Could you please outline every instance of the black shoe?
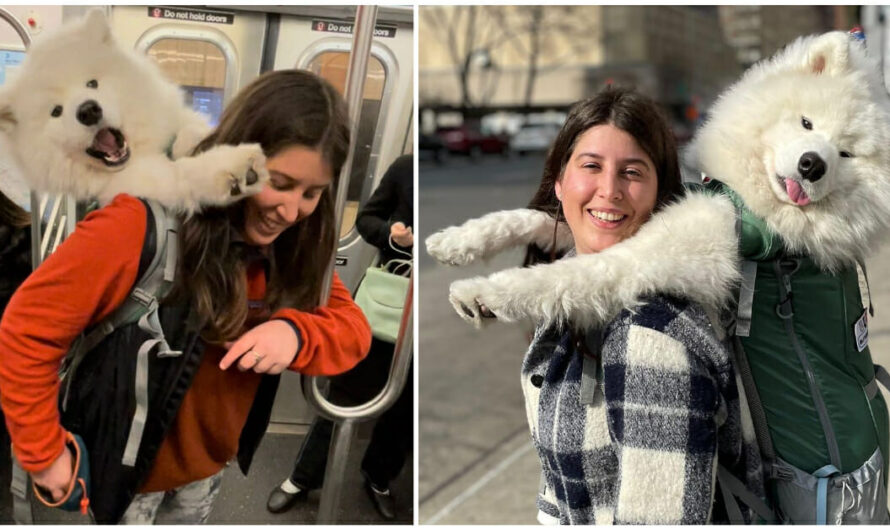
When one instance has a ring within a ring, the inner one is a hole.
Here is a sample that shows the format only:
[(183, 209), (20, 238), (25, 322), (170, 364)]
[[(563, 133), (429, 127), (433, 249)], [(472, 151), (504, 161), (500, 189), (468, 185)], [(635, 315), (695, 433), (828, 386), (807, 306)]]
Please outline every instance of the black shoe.
[(383, 493), (380, 492), (374, 489), (370, 481), (365, 480), (365, 489), (379, 514), (386, 520), (391, 520), (395, 519), (395, 502), (390, 490), (388, 489)]
[(293, 507), (297, 502), (305, 500), (308, 496), (308, 490), (302, 489), (296, 493), (289, 493), (284, 491), (280, 485), (275, 488), (271, 491), (267, 504), (267, 511), (274, 513), (281, 513)]

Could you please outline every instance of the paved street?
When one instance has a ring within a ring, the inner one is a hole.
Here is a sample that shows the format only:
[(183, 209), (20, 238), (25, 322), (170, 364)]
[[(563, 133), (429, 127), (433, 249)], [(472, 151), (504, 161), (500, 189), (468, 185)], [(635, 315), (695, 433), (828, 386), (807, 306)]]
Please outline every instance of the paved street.
[[(448, 524), (535, 524), (535, 498), (539, 474), (538, 460), (529, 440), (518, 377), (527, 340), (523, 329), (498, 323), (479, 332), (463, 322), (454, 312), (447, 300), (448, 284), (457, 279), (487, 274), (521, 262), (521, 252), (515, 251), (486, 263), (465, 268), (453, 268), (439, 265), (424, 252), (419, 252), (420, 278), (418, 361), (420, 369), (419, 426), (419, 519), (421, 523)], [(544, 157), (508, 158), (490, 156), (477, 163), (454, 157), (444, 166), (421, 162), (419, 181), (421, 239), (442, 228), (491, 211), (524, 206), (536, 188)], [(890, 244), (867, 262), (876, 316), (870, 323), (870, 347), (876, 362), (890, 366)]]
[[(523, 329), (498, 323), (479, 332), (457, 317), (447, 300), (448, 284), (457, 279), (486, 274), (521, 263), (522, 254), (517, 251), (497, 257), (488, 263), (458, 269), (439, 265), (424, 252), (419, 252), (420, 278), (418, 361), (420, 369), (419, 400), (420, 427), (419, 452), (420, 469), (419, 502), (420, 523), (462, 524), (535, 523), (534, 498), (538, 483), (538, 462), (530, 443), (519, 382), (520, 367), (527, 343)], [(455, 157), (442, 167), (422, 162), (419, 175), (420, 223), (418, 231), (423, 237), (448, 226), (491, 211), (525, 206), (538, 185), (544, 157), (504, 158), (494, 155), (475, 163)]]

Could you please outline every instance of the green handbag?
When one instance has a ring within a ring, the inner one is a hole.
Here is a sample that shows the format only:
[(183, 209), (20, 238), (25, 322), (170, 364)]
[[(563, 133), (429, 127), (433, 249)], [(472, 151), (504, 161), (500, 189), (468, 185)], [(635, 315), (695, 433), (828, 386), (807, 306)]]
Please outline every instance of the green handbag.
[[(374, 337), (387, 342), (395, 343), (398, 335), (406, 296), (408, 291), (412, 261), (408, 259), (394, 259), (380, 266), (373, 265), (367, 269), (366, 273), (355, 295), (355, 302), (361, 308), (369, 322)], [(398, 272), (406, 274), (401, 276)]]

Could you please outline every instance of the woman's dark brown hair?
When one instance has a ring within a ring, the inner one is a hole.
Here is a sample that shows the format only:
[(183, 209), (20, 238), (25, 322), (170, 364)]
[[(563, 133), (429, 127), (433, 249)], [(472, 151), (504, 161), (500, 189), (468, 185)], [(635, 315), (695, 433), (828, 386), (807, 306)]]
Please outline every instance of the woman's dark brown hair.
[[(558, 222), (564, 222), (555, 192), (555, 183), (561, 178), (580, 136), (590, 128), (599, 125), (610, 124), (630, 134), (654, 163), (657, 175), (657, 194), (654, 212), (683, 194), (683, 188), (675, 140), (666, 119), (655, 102), (649, 98), (630, 89), (608, 87), (596, 95), (574, 105), (548, 154), (540, 186), (527, 207), (548, 213)], [(526, 255), (525, 265), (554, 260), (552, 253), (545, 253), (536, 247), (530, 246)]]
[(0, 226), (7, 226), (15, 228), (21, 228), (29, 226), (31, 221), (30, 214), (5, 195), (4, 193), (0, 192)]
[[(347, 157), (349, 146), (348, 113), (342, 97), (328, 82), (310, 72), (295, 70), (266, 72), (240, 92), (224, 111), (217, 129), (196, 147), (195, 152), (199, 153), (220, 144), (260, 143), (267, 158), (293, 146), (302, 146), (318, 151), (333, 171), (333, 185), (324, 190), (314, 213), (282, 232), (268, 248), (270, 267), (265, 299), (272, 311), (283, 306), (309, 311), (318, 305), (324, 276), (335, 250), (337, 231), (335, 226), (334, 197), (341, 169)], [(190, 301), (203, 327), (202, 336), (211, 342), (235, 339), (245, 324), (247, 316), (246, 258), (250, 248), (237, 242), (244, 224), (244, 200), (225, 208), (208, 208), (183, 222), (179, 232), (180, 245), (179, 270), (171, 299)]]

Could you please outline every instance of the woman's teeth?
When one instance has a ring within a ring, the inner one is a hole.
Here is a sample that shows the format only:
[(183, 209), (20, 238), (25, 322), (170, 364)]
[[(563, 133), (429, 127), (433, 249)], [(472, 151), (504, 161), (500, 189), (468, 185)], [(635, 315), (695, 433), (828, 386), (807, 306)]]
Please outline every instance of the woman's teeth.
[(267, 218), (263, 218), (262, 223), (267, 230), (268, 231), (272, 232), (277, 230), (277, 225), (273, 222)]
[(625, 218), (626, 215), (607, 212), (603, 212), (592, 210), (587, 210), (592, 216), (604, 221), (613, 222), (619, 221)]

